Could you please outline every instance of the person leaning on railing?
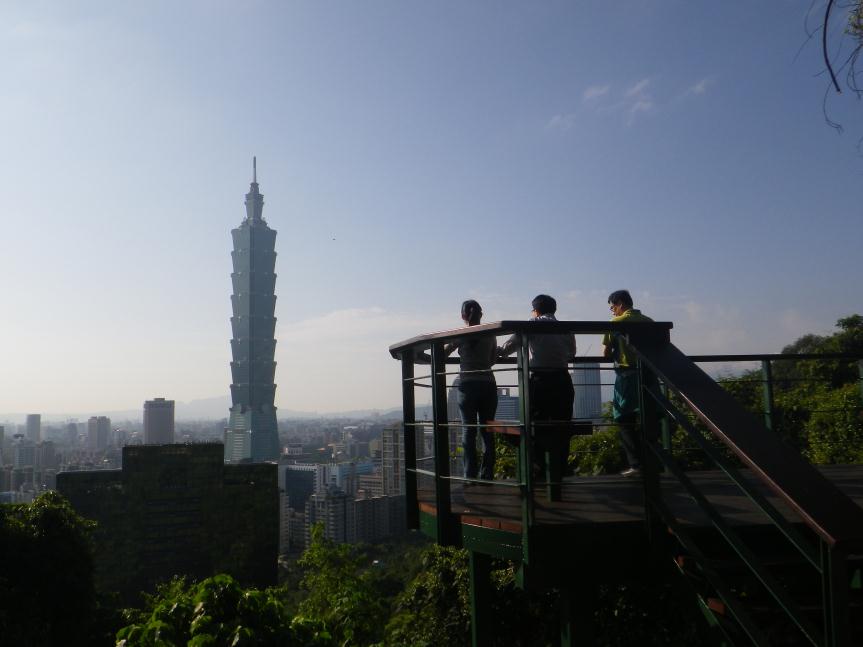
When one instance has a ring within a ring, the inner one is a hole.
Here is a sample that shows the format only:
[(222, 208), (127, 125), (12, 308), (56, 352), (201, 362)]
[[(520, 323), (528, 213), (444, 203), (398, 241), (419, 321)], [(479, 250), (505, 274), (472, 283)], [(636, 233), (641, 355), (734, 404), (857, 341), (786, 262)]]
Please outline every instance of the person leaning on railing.
[[(568, 425), (572, 419), (574, 391), (568, 368), (569, 363), (574, 357), (576, 349), (575, 337), (571, 334), (530, 334), (528, 340), (530, 356), (529, 394), (530, 398), (531, 418), (534, 422), (553, 421), (561, 423), (557, 429), (554, 425), (537, 426), (535, 440), (538, 451), (534, 452), (536, 466), (541, 475), (545, 473), (545, 451), (549, 452), (551, 459), (556, 465), (556, 474), (565, 474), (570, 436)], [(542, 294), (532, 299), (532, 322), (555, 321), (556, 301), (550, 296)], [(514, 335), (502, 345), (499, 351), (501, 357), (512, 354), (520, 345), (519, 335)]]
[[(639, 411), (639, 381), (635, 357), (628, 348), (622, 335), (618, 333), (606, 333), (602, 339), (604, 357), (614, 360), (615, 379), (612, 406), (613, 419), (618, 426), (621, 443), (629, 466), (620, 475), (627, 477), (639, 475), (641, 470), (637, 431), (636, 427)], [(616, 290), (609, 295), (608, 300), (612, 314), (611, 322), (649, 322), (654, 321), (634, 308), (632, 298), (628, 290)]]
[[(491, 370), (496, 358), (497, 351), (495, 338), (490, 336), (457, 341), (446, 345), (444, 349), (447, 356), (458, 349), (460, 360), (460, 374), (453, 386), (457, 391), (457, 401), (463, 425), (462, 443), (464, 455), (464, 477), (474, 479), (478, 473), (481, 479), (490, 480), (494, 479), (495, 446), (494, 434), (483, 427), (496, 416), (497, 396), (496, 381)], [(466, 326), (480, 325), (483, 310), (476, 300), (467, 300), (462, 303), (461, 316)], [(477, 468), (476, 450), (477, 424), (480, 431), (483, 447), (481, 467)]]

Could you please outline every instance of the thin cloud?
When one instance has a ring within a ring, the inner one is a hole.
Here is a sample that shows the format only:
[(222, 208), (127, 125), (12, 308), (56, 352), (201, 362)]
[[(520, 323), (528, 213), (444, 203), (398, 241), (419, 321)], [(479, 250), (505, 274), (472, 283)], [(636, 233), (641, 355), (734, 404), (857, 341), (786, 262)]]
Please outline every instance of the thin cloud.
[(710, 77), (705, 77), (694, 84), (688, 88), (687, 92), (688, 94), (701, 95), (705, 94), (711, 85), (713, 85), (713, 81)]
[(610, 92), (611, 86), (607, 84), (605, 85), (596, 85), (586, 88), (583, 93), (582, 98), (584, 102), (588, 102), (606, 95)]
[(630, 116), (640, 112), (647, 112), (651, 110), (654, 105), (652, 100), (646, 98), (636, 100), (631, 106), (629, 110)]
[(649, 76), (639, 81), (629, 88), (625, 93), (625, 97), (634, 97), (642, 95), (651, 82)]
[(552, 130), (566, 132), (572, 129), (576, 122), (576, 116), (573, 112), (566, 114), (562, 114), (554, 115), (549, 121), (546, 126), (546, 130)]

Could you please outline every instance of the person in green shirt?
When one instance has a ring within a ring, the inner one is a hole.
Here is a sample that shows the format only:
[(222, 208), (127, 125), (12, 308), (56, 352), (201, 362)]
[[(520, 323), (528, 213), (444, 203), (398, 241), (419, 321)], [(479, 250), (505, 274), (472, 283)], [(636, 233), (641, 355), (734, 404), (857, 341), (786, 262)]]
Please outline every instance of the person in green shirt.
[[(625, 342), (624, 336), (618, 333), (606, 333), (602, 339), (604, 357), (614, 360), (615, 379), (612, 406), (613, 419), (619, 428), (621, 442), (629, 467), (620, 474), (625, 477), (638, 476), (641, 470), (637, 426), (639, 411), (639, 382), (636, 358)], [(608, 301), (613, 316), (611, 322), (649, 322), (653, 320), (634, 308), (632, 298), (628, 290), (618, 290), (609, 294)]]

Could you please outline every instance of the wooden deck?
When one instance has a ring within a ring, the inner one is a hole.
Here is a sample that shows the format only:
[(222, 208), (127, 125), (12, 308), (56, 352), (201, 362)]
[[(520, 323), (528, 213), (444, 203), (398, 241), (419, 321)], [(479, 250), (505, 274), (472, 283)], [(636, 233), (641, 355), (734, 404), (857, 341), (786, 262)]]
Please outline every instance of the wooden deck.
[[(614, 476), (568, 477), (562, 487), (562, 501), (549, 503), (542, 491), (535, 493), (535, 526), (542, 526), (633, 525), (644, 521), (643, 489), (640, 480)], [(517, 533), (521, 532), (521, 497), (518, 489), (498, 483), (465, 486), (454, 481), (451, 496), (453, 513), (459, 516), (462, 524), (492, 528)], [(736, 526), (756, 526), (769, 523), (764, 515), (748, 497), (721, 472), (717, 471), (689, 472), (690, 477), (727, 521)], [(664, 500), (681, 523), (687, 526), (710, 527), (709, 520), (684, 491), (681, 485), (671, 476), (662, 476), (661, 483)], [(820, 471), (863, 509), (863, 465), (821, 466)], [(743, 474), (752, 481), (771, 503), (793, 523), (801, 521), (780, 499), (755, 480), (744, 469)], [(427, 482), (418, 488), (420, 511), (435, 515), (434, 492)]]

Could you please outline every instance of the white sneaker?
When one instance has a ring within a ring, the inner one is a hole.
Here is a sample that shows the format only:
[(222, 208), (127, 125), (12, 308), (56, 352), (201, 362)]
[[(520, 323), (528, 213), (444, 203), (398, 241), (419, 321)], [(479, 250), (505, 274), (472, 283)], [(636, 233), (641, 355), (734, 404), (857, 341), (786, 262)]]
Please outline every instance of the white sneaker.
[(640, 476), (641, 472), (640, 468), (631, 467), (621, 472), (620, 471), (620, 476), (627, 477), (631, 477)]

